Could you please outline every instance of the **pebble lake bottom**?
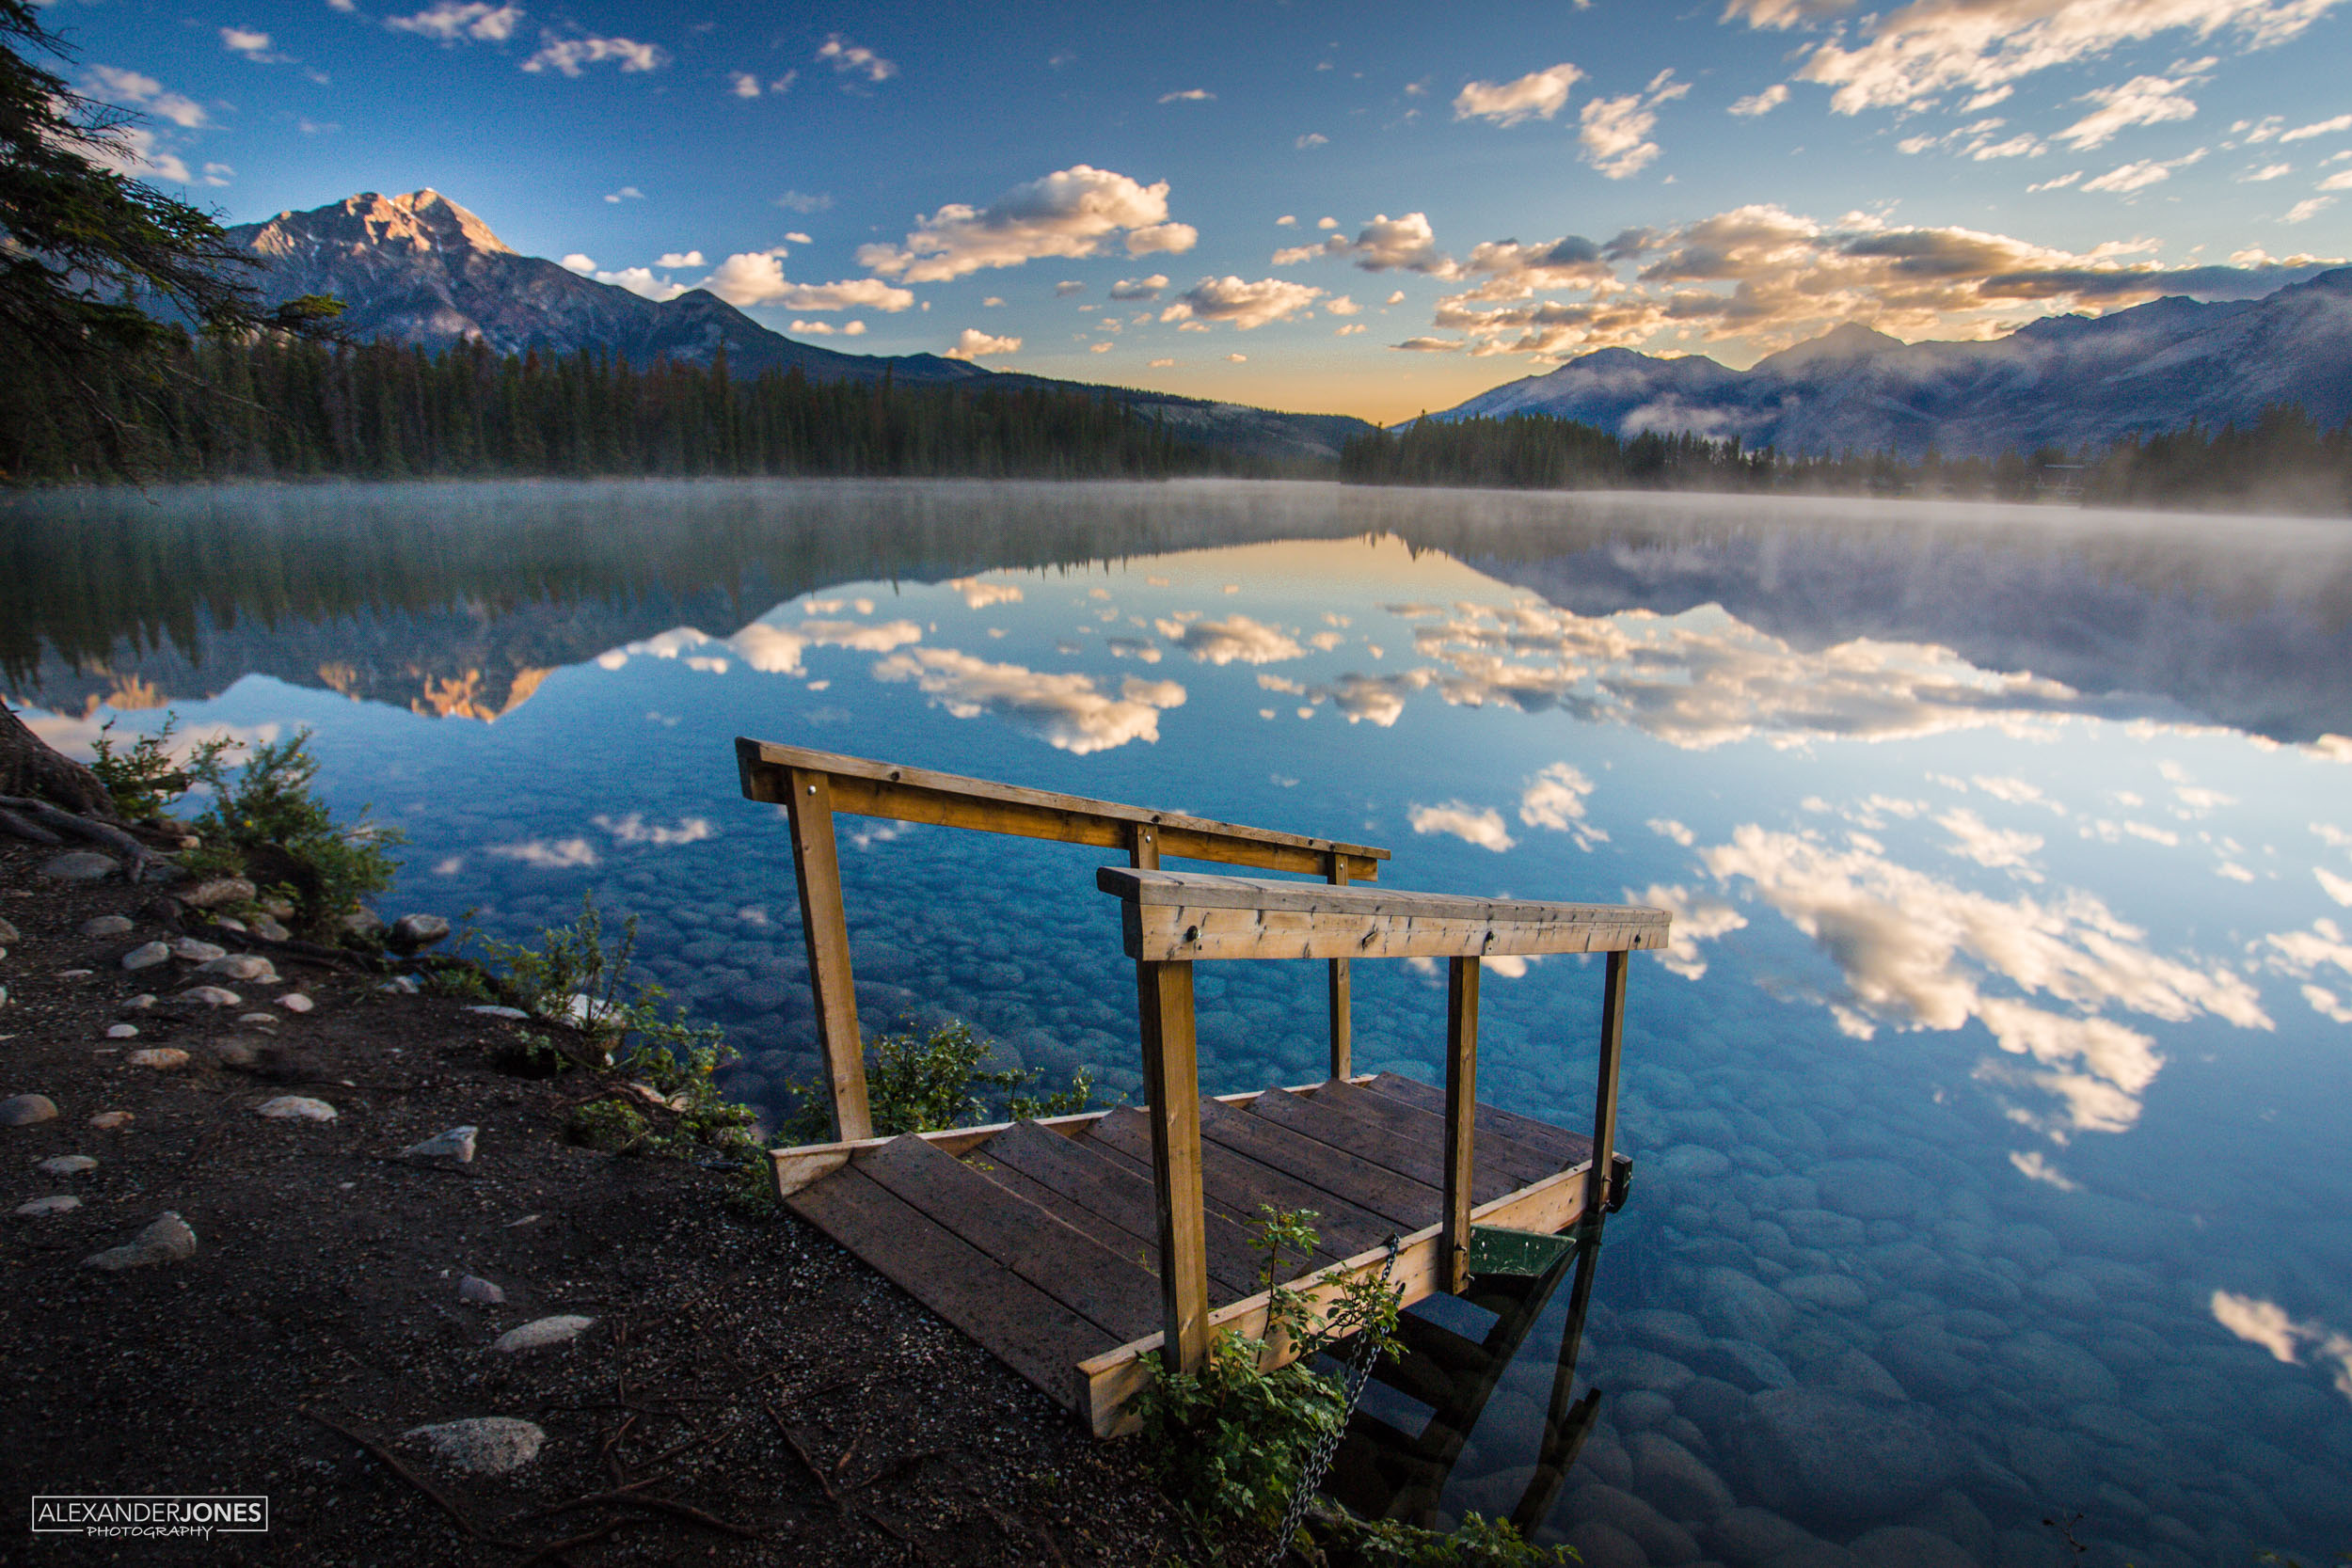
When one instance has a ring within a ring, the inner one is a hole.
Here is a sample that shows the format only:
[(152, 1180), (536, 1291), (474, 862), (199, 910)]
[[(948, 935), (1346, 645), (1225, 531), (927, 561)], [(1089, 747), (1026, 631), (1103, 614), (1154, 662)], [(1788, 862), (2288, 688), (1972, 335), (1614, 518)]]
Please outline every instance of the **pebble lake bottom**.
[[(2352, 1538), (2352, 531), (2339, 522), (1777, 498), (1510, 494), (1190, 482), (1158, 486), (914, 484), (344, 486), (12, 497), (0, 506), (0, 662), (29, 723), (69, 751), (157, 728), (256, 740), (312, 728), (329, 799), (407, 834), (393, 908), (438, 910), (516, 941), (597, 905), (638, 919), (637, 967), (744, 1052), (732, 1090), (773, 1109), (817, 1068), (790, 857), (779, 813), (740, 798), (732, 738), (764, 738), (1389, 847), (1388, 886), (1666, 907), (1677, 941), (1634, 965), (1620, 1135), (1638, 1168), (1593, 1268), (1571, 1391), (1603, 1393), (1577, 1462), (1536, 1525), (1600, 1568), (1717, 1561), (1738, 1568), (2237, 1568), (2272, 1548), (2316, 1568)], [(1010, 1064), (1136, 1090), (1135, 986), (1089, 850), (845, 816), (839, 836), (861, 1016), (870, 1031), (970, 1020)], [(1474, 1298), (1415, 1308), (1435, 1330), (1500, 1345), (1423, 1519), (1507, 1514), (1529, 1494), (1575, 1291), (1564, 1283), (1515, 1322)], [(1573, 1127), (1588, 1118), (1600, 965), (1560, 958), (1494, 963), (1483, 987), (1480, 1097)], [(1197, 976), (1204, 1093), (1311, 1082), (1324, 1070), (1324, 974), (1314, 964), (1221, 963)], [(1406, 960), (1355, 968), (1356, 1067), (1434, 1080), (1443, 1058), (1444, 974)], [(1364, 1417), (1412, 1433), (1450, 1398), (1427, 1379), (1416, 1396), (1375, 1382)]]

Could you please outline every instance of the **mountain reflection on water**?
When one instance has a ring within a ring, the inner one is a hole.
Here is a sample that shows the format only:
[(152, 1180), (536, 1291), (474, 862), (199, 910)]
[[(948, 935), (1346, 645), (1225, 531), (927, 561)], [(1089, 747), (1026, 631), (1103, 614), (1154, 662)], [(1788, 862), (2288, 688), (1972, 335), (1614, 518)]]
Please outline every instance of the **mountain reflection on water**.
[[(1139, 487), (946, 484), (398, 486), (17, 498), (0, 508), (0, 668), (44, 734), (85, 746), (102, 722), (256, 737), (310, 724), (338, 805), (370, 801), (411, 838), (399, 898), (522, 938), (597, 899), (640, 915), (644, 968), (745, 1051), (735, 1091), (773, 1106), (816, 1066), (790, 863), (774, 812), (740, 800), (729, 741), (740, 734), (1391, 847), (1397, 885), (1668, 906), (1677, 941), (1633, 981), (1623, 1130), (1641, 1169), (1581, 1322), (1589, 1406), (1554, 1378), (1568, 1289), (1548, 1299), (1411, 1513), (1519, 1512), (1600, 1565), (2063, 1568), (2073, 1555), (2040, 1519), (2076, 1513), (2099, 1563), (2242, 1565), (2257, 1545), (2327, 1555), (2352, 1538), (2352, 531), (2331, 523), (1946, 505), (1194, 483)], [(972, 1019), (1010, 1063), (1136, 1089), (1133, 984), (1085, 850), (845, 818), (842, 847), (861, 1013), (872, 1025)], [(1482, 1011), (1482, 1093), (1572, 1125), (1587, 1113), (1597, 969), (1560, 959), (1496, 962)], [(1204, 965), (1198, 985), (1204, 1085), (1216, 1093), (1311, 1078), (1322, 1058), (1322, 979), (1297, 965)], [(1407, 964), (1358, 966), (1357, 1063), (1435, 1078), (1444, 1034), (1442, 975)], [(1437, 1328), (1481, 1343), (1507, 1315), (1440, 1303)], [(1541, 1486), (1542, 1449), (1581, 1409), (1576, 1465)]]

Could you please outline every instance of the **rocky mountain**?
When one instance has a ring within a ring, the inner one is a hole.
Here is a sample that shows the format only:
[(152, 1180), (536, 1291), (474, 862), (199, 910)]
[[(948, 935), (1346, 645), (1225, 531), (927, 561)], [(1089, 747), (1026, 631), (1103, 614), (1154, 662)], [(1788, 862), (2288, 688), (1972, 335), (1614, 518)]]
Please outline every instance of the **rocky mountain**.
[[(331, 294), (346, 302), (341, 328), (358, 342), (386, 338), (436, 351), (478, 339), (501, 355), (536, 349), (566, 356), (587, 348), (644, 365), (663, 358), (707, 365), (722, 347), (735, 375), (797, 368), (813, 380), (877, 381), (887, 372), (899, 383), (1073, 388), (1075, 384), (1001, 372), (934, 355), (870, 356), (839, 353), (786, 338), (702, 289), (660, 303), (513, 250), (475, 214), (432, 189), (396, 196), (364, 193), (334, 204), (228, 230), (262, 265), (259, 285), (272, 303), (308, 293)], [(1288, 414), (1135, 388), (1083, 387), (1163, 419), (1186, 440), (1252, 457), (1312, 463), (1335, 459), (1343, 441), (1371, 428), (1351, 417)]]
[(511, 249), (480, 217), (434, 189), (398, 196), (361, 194), (331, 205), (228, 230), (263, 266), (259, 285), (272, 302), (308, 293), (331, 294), (346, 302), (341, 327), (358, 341), (385, 338), (435, 350), (478, 339), (501, 355), (532, 349), (566, 355), (591, 348), (646, 365), (660, 357), (707, 364), (723, 345), (731, 368), (740, 374), (798, 368), (813, 379), (878, 381), (887, 368), (898, 381), (946, 382), (986, 377), (977, 366), (930, 355), (884, 356), (840, 354), (782, 337), (703, 289), (660, 303)]
[(2255, 299), (2209, 303), (2171, 296), (2101, 317), (2047, 317), (1989, 342), (1901, 341), (1851, 323), (1737, 372), (1703, 356), (1663, 359), (1615, 348), (1582, 356), (1548, 373), (1498, 387), (1432, 419), (1535, 412), (1580, 420), (1622, 434), (1692, 432), (1804, 454), (1888, 449), (1915, 458), (1931, 445), (1948, 455), (1995, 456), (2011, 449), (2103, 447), (2128, 434), (2251, 422), (2269, 404), (2296, 403), (2328, 428), (2352, 420), (2352, 269), (2343, 267)]

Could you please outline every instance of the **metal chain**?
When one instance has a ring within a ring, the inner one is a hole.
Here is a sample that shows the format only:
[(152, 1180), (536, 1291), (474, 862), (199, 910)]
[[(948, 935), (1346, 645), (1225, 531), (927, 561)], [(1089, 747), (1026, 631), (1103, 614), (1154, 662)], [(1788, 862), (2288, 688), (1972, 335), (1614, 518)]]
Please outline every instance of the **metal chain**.
[[(1275, 1568), (1288, 1549), (1352, 1419), (1377, 1356), (1372, 1346), (1376, 1338), (1366, 1324), (1343, 1374), (1344, 1408), (1341, 1419), (1323, 1433), (1311, 1449), (1271, 1549), (1264, 1560), (1264, 1568)], [(1385, 1291), (1400, 1249), (1400, 1239), (1392, 1232), (1387, 1239), (1387, 1252), (1378, 1283)]]

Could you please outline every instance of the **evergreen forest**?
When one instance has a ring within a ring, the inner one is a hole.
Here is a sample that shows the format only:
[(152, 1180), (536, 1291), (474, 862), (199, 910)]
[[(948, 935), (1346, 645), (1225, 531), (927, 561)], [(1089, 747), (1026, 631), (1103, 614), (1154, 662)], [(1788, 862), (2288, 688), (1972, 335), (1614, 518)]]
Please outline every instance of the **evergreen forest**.
[(1079, 389), (809, 382), (799, 371), (732, 379), (723, 353), (707, 367), (664, 360), (643, 368), (599, 355), (498, 356), (477, 341), (436, 355), (382, 341), (362, 347), (265, 333), (238, 339), (174, 332), (154, 351), (108, 362), (71, 380), (37, 363), (0, 382), (0, 477), (15, 483), (204, 481), (337, 477), (371, 480), (478, 477), (922, 476), (1131, 478), (1251, 470), (1243, 459), (1179, 441), (1155, 421), (1113, 399)]

